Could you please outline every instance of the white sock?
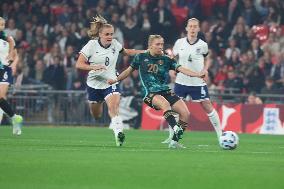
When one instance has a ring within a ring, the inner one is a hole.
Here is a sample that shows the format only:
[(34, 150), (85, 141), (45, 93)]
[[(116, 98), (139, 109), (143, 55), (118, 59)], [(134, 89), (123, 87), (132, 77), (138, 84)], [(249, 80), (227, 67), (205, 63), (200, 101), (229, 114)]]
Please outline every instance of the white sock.
[[(168, 124), (169, 130), (169, 138), (172, 139), (174, 134), (174, 132), (173, 128), (169, 125)], [(175, 114), (174, 116), (176, 120), (177, 124), (179, 120), (179, 114)]]
[(172, 139), (174, 134), (174, 132), (173, 128), (169, 125), (169, 138)]
[(221, 127), (220, 120), (219, 116), (215, 109), (213, 109), (213, 111), (211, 113), (207, 114), (211, 123), (213, 126), (216, 132), (218, 139), (218, 141), (221, 135), (222, 135), (222, 131)]
[(116, 136), (117, 136), (119, 132), (123, 132), (123, 124), (122, 120), (120, 116), (116, 116), (111, 119), (110, 128), (112, 128), (115, 135)]

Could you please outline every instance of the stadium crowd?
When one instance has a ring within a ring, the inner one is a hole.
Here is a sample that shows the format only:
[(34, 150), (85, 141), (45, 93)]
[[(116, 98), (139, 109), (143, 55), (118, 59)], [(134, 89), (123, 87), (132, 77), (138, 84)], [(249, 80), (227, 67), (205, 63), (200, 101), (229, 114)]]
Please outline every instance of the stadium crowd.
[[(235, 93), (241, 93), (284, 94), (284, 0), (278, 0), (96, 0), (36, 0), (32, 1), (26, 0), (2, 0), (0, 14), (7, 22), (6, 32), (15, 38), (20, 58), (16, 82), (24, 84), (37, 84), (46, 83), (50, 85), (56, 90), (84, 90), (86, 72), (80, 72), (75, 69), (75, 64), (79, 49), (89, 41), (88, 30), (90, 22), (96, 14), (100, 14), (115, 26), (115, 38), (127, 48), (147, 49), (147, 39), (149, 34), (161, 34), (165, 39), (167, 49), (172, 47), (176, 39), (185, 35), (184, 29), (188, 18), (195, 17), (201, 21), (201, 28), (200, 37), (208, 42), (210, 54), (207, 60), (211, 64), (209, 71), (210, 78), (208, 88), (226, 91), (231, 90)], [(140, 84), (137, 72), (133, 72), (131, 77), (121, 82), (121, 88), (124, 95), (139, 95)], [(130, 63), (132, 57), (124, 56), (119, 58), (118, 71), (125, 69)], [(170, 74), (169, 83), (173, 83), (176, 75)]]

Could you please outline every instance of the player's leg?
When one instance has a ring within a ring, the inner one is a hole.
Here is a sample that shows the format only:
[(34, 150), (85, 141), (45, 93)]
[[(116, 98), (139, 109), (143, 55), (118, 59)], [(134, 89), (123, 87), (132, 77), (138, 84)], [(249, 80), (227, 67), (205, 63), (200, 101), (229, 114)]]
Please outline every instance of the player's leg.
[(191, 86), (191, 94), (192, 100), (196, 102), (200, 102), (202, 107), (207, 114), (211, 123), (213, 126), (217, 134), (218, 140), (219, 142), (219, 139), (222, 133), (220, 121), (218, 114), (213, 107), (211, 102), (210, 101), (207, 85), (203, 86)]
[(11, 119), (13, 127), (13, 134), (17, 135), (21, 135), (22, 131), (22, 128), (21, 130), (23, 120), (22, 116), (15, 114), (11, 106), (6, 99), (7, 92), (9, 87), (9, 83), (3, 82), (1, 82), (0, 85), (0, 107)]
[[(179, 98), (184, 99), (186, 98), (187, 94), (187, 86), (186, 86), (179, 84), (176, 83), (174, 87), (174, 92)], [(163, 143), (170, 143), (170, 141), (171, 141), (174, 134), (174, 132), (172, 128), (171, 128), (169, 124), (169, 137), (162, 142)], [(177, 113), (176, 118), (177, 123), (179, 119), (179, 115)]]
[(103, 90), (101, 89), (95, 89), (88, 86), (87, 85), (87, 90), (89, 106), (90, 112), (92, 116), (96, 119), (99, 119), (101, 117), (103, 110), (103, 103), (104, 99), (103, 94)]
[(125, 139), (125, 135), (123, 132), (123, 124), (122, 119), (119, 115), (119, 111), (120, 95), (119, 93), (113, 93), (106, 96), (105, 100), (108, 107), (108, 112), (111, 119), (110, 128), (112, 128), (113, 129), (116, 141), (116, 145), (121, 147)]
[(178, 142), (179, 139), (181, 134), (182, 134), (182, 130), (177, 124), (175, 117), (176, 112), (172, 110), (171, 103), (165, 98), (161, 95), (154, 95), (151, 101), (152, 106), (156, 108), (157, 109), (161, 109), (163, 112), (163, 116), (168, 123), (171, 127), (173, 129), (174, 133), (172, 140)]
[(173, 103), (172, 109), (176, 112), (178, 113), (179, 117), (178, 125), (184, 130), (182, 131), (185, 131), (188, 125), (189, 117), (190, 113), (185, 102), (184, 101), (180, 99), (181, 100), (177, 101), (174, 105)]
[[(168, 129), (169, 133), (168, 138), (167, 138), (160, 143), (165, 144), (171, 143), (170, 142), (172, 139), (174, 135), (174, 131), (170, 125), (168, 123)], [(175, 117), (177, 123), (179, 119), (179, 115), (177, 114), (174, 115)]]
[(93, 102), (91, 103), (89, 103), (90, 112), (92, 116), (96, 119), (97, 119), (101, 118), (103, 110), (103, 103), (101, 102), (97, 103)]
[(214, 109), (212, 104), (210, 100), (204, 100), (206, 101), (202, 101), (201, 104), (204, 110), (207, 114), (210, 121), (216, 132), (218, 139), (219, 142), (220, 137), (222, 134), (222, 132), (220, 120), (219, 116), (216, 110)]
[[(189, 116), (189, 112), (187, 107), (183, 100), (181, 100), (178, 96), (173, 93), (171, 93), (164, 96), (170, 104), (172, 108), (178, 115), (179, 119), (177, 123), (178, 127), (180, 128), (179, 139), (181, 139), (184, 131), (186, 128), (188, 124)], [(171, 140), (169, 144), (169, 148), (185, 148), (183, 145), (178, 143), (177, 141)]]

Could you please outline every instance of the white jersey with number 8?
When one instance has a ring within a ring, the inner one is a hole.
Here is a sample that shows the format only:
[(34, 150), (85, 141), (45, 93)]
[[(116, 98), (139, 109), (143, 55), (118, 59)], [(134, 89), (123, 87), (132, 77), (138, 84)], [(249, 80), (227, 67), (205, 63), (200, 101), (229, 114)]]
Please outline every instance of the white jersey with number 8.
[(119, 54), (123, 49), (121, 44), (115, 39), (113, 39), (111, 45), (108, 47), (103, 47), (99, 40), (95, 39), (97, 40), (91, 40), (84, 46), (80, 52), (88, 61), (91, 65), (104, 65), (106, 68), (106, 70), (96, 71), (93, 70), (88, 73), (87, 81), (87, 85), (92, 88), (97, 89), (105, 89), (111, 86), (107, 83), (107, 79), (115, 79), (116, 77), (116, 65)]

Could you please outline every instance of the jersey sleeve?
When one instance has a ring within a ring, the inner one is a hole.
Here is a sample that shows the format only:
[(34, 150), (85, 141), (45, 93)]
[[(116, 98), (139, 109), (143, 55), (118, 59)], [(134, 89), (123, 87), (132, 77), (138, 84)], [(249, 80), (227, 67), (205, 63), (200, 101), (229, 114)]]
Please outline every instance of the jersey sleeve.
[(0, 39), (5, 40), (3, 41), (7, 41), (8, 37), (7, 33), (3, 31), (1, 31), (0, 34)]
[(91, 41), (89, 41), (81, 50), (79, 53), (83, 55), (86, 59), (86, 60), (90, 59), (88, 58), (91, 57)]
[(135, 70), (139, 69), (140, 61), (140, 57), (138, 53), (137, 56), (136, 54), (130, 65), (133, 69), (137, 69)]
[(124, 48), (123, 48), (121, 43), (120, 43), (115, 39), (113, 39), (115, 47), (115, 49), (119, 51), (119, 53), (123, 52)]
[(203, 47), (203, 52), (202, 53), (204, 57), (208, 57), (207, 56), (209, 53), (208, 49), (208, 45), (206, 42)]
[(177, 63), (175, 59), (172, 59), (167, 57), (168, 61), (170, 65), (170, 70), (173, 70), (179, 72), (177, 70), (181, 65)]

